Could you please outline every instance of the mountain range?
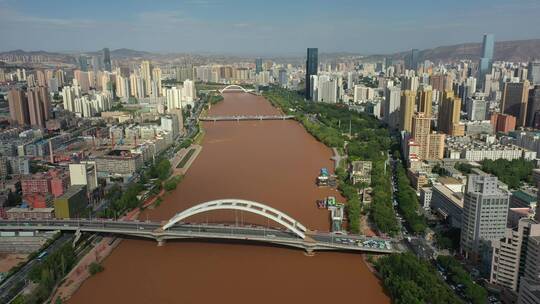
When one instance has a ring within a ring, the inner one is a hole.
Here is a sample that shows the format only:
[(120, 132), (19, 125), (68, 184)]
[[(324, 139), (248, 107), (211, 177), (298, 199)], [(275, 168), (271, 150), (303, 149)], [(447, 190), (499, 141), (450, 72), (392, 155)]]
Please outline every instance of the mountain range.
[[(530, 40), (499, 41), (495, 43), (494, 60), (499, 60), (519, 62), (525, 62), (534, 59), (540, 59), (540, 39), (528, 39)], [(479, 60), (482, 46), (481, 43), (463, 43), (454, 45), (444, 46), (421, 50), (420, 53), (422, 59), (437, 62), (447, 62), (462, 59)], [(66, 53), (41, 51), (32, 51), (15, 50), (6, 52), (0, 52), (0, 56), (5, 55), (41, 55), (50, 57), (54, 57), (60, 60), (75, 56), (79, 54), (96, 55), (101, 54), (101, 51), (83, 52), (72, 52)], [(175, 54), (161, 54), (124, 48), (111, 50), (111, 57), (120, 59), (135, 58), (145, 58), (174, 57)], [(380, 54), (363, 56), (364, 60), (379, 60), (385, 57), (390, 57), (394, 59), (403, 59), (411, 50), (390, 54)], [(328, 59), (342, 57), (346, 55), (357, 56), (361, 56), (361, 54), (347, 53), (321, 53), (319, 57)], [(217, 55), (206, 55), (209, 57), (221, 57)], [(185, 56), (188, 54), (184, 53), (179, 55)], [(283, 60), (283, 56), (278, 58)]]

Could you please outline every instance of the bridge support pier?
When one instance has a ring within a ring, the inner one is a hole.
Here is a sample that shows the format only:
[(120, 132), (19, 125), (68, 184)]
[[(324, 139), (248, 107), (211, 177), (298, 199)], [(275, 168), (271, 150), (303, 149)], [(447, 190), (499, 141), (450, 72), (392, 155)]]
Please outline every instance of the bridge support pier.
[(167, 240), (162, 239), (158, 239), (157, 241), (158, 243), (158, 247), (160, 247), (164, 245), (165, 245), (166, 241)]
[(307, 257), (308, 256), (313, 256), (315, 255), (315, 251), (314, 251), (313, 247), (309, 246), (311, 247), (306, 247), (305, 249)]

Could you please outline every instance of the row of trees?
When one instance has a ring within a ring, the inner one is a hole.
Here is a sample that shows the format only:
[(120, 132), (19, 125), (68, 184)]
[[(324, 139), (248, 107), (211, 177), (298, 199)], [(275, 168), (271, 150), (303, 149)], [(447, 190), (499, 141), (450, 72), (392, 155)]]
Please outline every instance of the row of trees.
[(373, 162), (372, 173), (372, 183), (373, 187), (372, 194), (372, 203), (370, 209), (370, 217), (379, 230), (392, 236), (396, 235), (399, 231), (399, 227), (393, 208), (391, 200), (391, 186), (389, 177), (387, 172), (384, 168), (384, 162), (380, 161)]
[(533, 162), (520, 158), (522, 159), (508, 160), (503, 159), (491, 160), (485, 160), (481, 162), (483, 172), (484, 171), (490, 173), (498, 177), (498, 179), (505, 183), (511, 188), (515, 189), (518, 188), (521, 182), (525, 182), (532, 183), (533, 180), (532, 175), (532, 171), (534, 168)]
[(425, 261), (409, 253), (402, 253), (389, 255), (381, 258), (376, 262), (376, 267), (383, 279), (383, 284), (390, 294), (395, 304), (419, 304), (424, 303), (443, 304), (463, 303), (448, 287), (437, 273), (432, 265)]
[(42, 303), (47, 300), (56, 284), (68, 273), (75, 264), (77, 260), (75, 251), (70, 242), (68, 242), (57, 250), (49, 255), (44, 260), (33, 267), (29, 273), (29, 279), (35, 283), (37, 283), (37, 286), (31, 294), (24, 296), (23, 301), (25, 303)]
[(396, 199), (398, 203), (398, 208), (414, 234), (423, 233), (427, 227), (426, 218), (418, 213), (419, 203), (415, 190), (411, 186), (408, 178), (402, 165), (398, 165), (396, 169), (397, 187)]
[[(307, 131), (324, 144), (328, 146), (346, 150), (349, 160), (371, 160), (373, 165), (372, 176), (372, 204), (370, 216), (380, 231), (393, 235), (398, 231), (398, 227), (391, 203), (391, 188), (389, 174), (383, 169), (386, 158), (386, 153), (392, 142), (387, 129), (380, 121), (369, 115), (352, 111), (346, 107), (322, 103), (305, 102), (302, 96), (295, 92), (279, 88), (273, 88), (263, 94), (273, 105), (280, 108), (288, 114), (293, 114), (303, 124)], [(347, 199), (347, 214), (349, 221), (349, 230), (354, 233), (359, 232), (361, 207), (358, 190), (365, 185), (352, 185), (344, 169), (337, 169), (336, 173), (339, 179), (339, 190)], [(345, 136), (348, 132), (350, 137)]]
[(438, 256), (437, 263), (447, 271), (449, 280), (457, 287), (458, 292), (463, 292), (463, 295), (466, 299), (475, 304), (480, 304), (487, 303), (487, 298), (488, 294), (485, 288), (475, 283), (472, 279), (469, 273), (463, 267), (454, 257), (450, 256)]

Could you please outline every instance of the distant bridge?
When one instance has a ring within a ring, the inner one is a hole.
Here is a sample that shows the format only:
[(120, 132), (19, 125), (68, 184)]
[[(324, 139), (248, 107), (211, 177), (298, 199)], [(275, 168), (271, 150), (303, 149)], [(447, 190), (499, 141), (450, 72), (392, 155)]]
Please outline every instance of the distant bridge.
[[(166, 223), (95, 219), (87, 220), (0, 220), (0, 230), (15, 231), (25, 230), (30, 231), (52, 230), (115, 234), (136, 237), (154, 239), (162, 246), (167, 240), (182, 239), (206, 239), (251, 241), (268, 243), (304, 249), (309, 253), (319, 250), (335, 250), (380, 253), (389, 253), (400, 252), (397, 240), (389, 239), (371, 238), (360, 235), (339, 235), (309, 231), (297, 221), (280, 211), (260, 203), (237, 199), (225, 199), (203, 203), (187, 209), (177, 214)], [(250, 225), (242, 226), (219, 224), (189, 224), (181, 221), (193, 215), (214, 210), (239, 210), (260, 215), (285, 227), (285, 229), (263, 227)]]
[(235, 116), (210, 116), (200, 117), (199, 120), (204, 121), (237, 121), (260, 120), (258, 121), (267, 120), (285, 120), (292, 119), (295, 117), (292, 115), (237, 115)]
[(246, 89), (239, 85), (236, 85), (232, 84), (234, 85), (229, 85), (218, 91), (221, 93), (223, 93), (227, 91), (242, 91), (246, 93), (252, 92), (255, 90), (251, 89)]

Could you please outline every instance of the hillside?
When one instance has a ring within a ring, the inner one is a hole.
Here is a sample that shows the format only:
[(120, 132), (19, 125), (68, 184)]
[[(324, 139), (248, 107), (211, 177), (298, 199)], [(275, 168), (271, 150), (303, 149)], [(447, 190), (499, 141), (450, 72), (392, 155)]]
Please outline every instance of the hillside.
[[(494, 60), (515, 61), (528, 61), (535, 58), (540, 58), (540, 39), (534, 39), (530, 40), (506, 41), (495, 42)], [(478, 60), (480, 57), (482, 45), (481, 43), (465, 43), (449, 46), (442, 46), (431, 49), (421, 50), (422, 58), (436, 62), (441, 61), (452, 61), (460, 59), (465, 59)], [(410, 52), (406, 51), (391, 55), (394, 58), (402, 58)]]

